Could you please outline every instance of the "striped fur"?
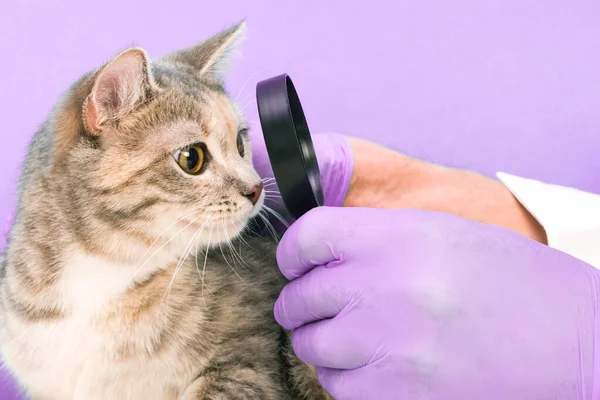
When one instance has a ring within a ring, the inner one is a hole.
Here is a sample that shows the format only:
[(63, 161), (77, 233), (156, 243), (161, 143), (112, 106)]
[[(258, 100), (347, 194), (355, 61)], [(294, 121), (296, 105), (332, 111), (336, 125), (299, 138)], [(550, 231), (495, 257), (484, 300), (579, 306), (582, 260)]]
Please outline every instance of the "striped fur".
[[(227, 57), (243, 32), (243, 23), (195, 46), (150, 62), (143, 49), (127, 49), (101, 68), (82, 77), (67, 91), (32, 140), (21, 174), (18, 211), (0, 271), (0, 352), (5, 368), (14, 375), (28, 396), (40, 400), (152, 399), (329, 399), (319, 385), (313, 368), (300, 362), (291, 351), (289, 336), (273, 321), (272, 306), (284, 282), (275, 263), (275, 242), (242, 233), (262, 206), (263, 197), (255, 205), (243, 195), (260, 180), (251, 164), (250, 145), (245, 138), (246, 153), (242, 158), (236, 148), (237, 134), (246, 128), (244, 118), (223, 89), (221, 73)], [(185, 174), (174, 159), (175, 150), (200, 142), (207, 148), (205, 171), (196, 176)]]

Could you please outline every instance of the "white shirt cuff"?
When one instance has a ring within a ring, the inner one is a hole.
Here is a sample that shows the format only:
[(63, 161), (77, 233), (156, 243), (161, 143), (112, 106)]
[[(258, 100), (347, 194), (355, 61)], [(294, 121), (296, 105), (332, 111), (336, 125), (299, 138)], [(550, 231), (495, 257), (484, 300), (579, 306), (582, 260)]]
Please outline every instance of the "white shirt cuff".
[(569, 254), (600, 269), (600, 195), (583, 191), (573, 188), (556, 185), (519, 177), (504, 173), (498, 172), (497, 177), (540, 224), (546, 231), (549, 246)]

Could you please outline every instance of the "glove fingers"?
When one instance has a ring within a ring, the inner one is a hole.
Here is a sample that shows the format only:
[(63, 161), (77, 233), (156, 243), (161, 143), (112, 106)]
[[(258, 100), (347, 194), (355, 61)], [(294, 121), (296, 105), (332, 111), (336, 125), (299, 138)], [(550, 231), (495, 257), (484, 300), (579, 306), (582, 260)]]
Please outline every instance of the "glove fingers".
[(349, 214), (348, 209), (340, 208), (318, 207), (311, 210), (291, 225), (283, 237), (277, 248), (277, 259), (278, 265), (283, 275), (290, 280), (294, 279), (305, 274), (315, 267), (338, 261), (342, 258), (342, 252), (338, 249), (343, 249), (346, 243), (355, 233), (358, 227), (351, 224), (347, 226), (339, 222)]
[(354, 386), (349, 380), (351, 377), (349, 373), (350, 371), (330, 368), (318, 367), (317, 370), (317, 376), (324, 389), (335, 399), (343, 399), (348, 398), (351, 392), (353, 399), (368, 399), (368, 397), (361, 396), (358, 389), (353, 387)]
[(353, 369), (361, 367), (382, 356), (382, 349), (374, 348), (372, 342), (364, 340), (364, 332), (357, 327), (356, 321), (351, 321), (350, 315), (341, 315), (333, 319), (324, 320), (300, 327), (292, 333), (292, 346), (297, 356), (306, 363), (321, 367), (340, 369)]
[(311, 272), (296, 279), (285, 286), (275, 304), (274, 311), (276, 321), (286, 329), (292, 330), (313, 322), (334, 317), (350, 304), (358, 300), (360, 296), (358, 291), (353, 289), (354, 285), (350, 282), (346, 282), (348, 274), (334, 267), (321, 266), (314, 268)]
[[(345, 399), (368, 400), (374, 399), (383, 400), (397, 400), (426, 399), (431, 398), (431, 394), (419, 385), (410, 384), (406, 385), (399, 384), (392, 390), (383, 389), (390, 386), (382, 378), (382, 374), (370, 365), (358, 369), (346, 370), (318, 367), (317, 370), (317, 376), (324, 389), (335, 399)], [(393, 379), (396, 381), (402, 381), (403, 377), (399, 375)]]

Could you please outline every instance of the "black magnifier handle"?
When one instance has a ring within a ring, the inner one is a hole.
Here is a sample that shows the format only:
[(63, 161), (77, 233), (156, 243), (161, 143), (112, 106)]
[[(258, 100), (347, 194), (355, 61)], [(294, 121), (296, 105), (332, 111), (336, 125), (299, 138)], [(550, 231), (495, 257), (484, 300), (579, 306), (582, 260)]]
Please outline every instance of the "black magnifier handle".
[(271, 166), (285, 206), (293, 217), (298, 218), (313, 208), (323, 205), (323, 195), (318, 164), (307, 122), (297, 93), (290, 77), (286, 73), (257, 83), (256, 91), (257, 102), (260, 121)]

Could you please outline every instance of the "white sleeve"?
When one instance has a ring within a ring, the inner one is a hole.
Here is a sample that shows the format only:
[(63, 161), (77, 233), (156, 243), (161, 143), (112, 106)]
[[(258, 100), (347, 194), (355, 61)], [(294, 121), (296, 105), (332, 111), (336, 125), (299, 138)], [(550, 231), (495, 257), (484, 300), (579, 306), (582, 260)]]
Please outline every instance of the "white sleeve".
[(562, 186), (544, 183), (539, 181), (519, 177), (500, 172), (496, 176), (540, 224), (546, 231), (549, 246), (567, 253), (600, 269), (600, 195)]

